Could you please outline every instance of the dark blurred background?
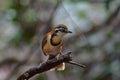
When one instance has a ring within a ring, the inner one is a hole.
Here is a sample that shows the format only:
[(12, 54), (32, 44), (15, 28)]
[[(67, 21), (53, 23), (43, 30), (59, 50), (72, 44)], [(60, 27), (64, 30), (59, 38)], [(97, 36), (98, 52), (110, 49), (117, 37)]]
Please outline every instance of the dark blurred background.
[(43, 38), (44, 35), (49, 31), (56, 25), (61, 23), (67, 25), (69, 29), (74, 33), (72, 34), (66, 35), (64, 38), (64, 44), (63, 51), (61, 52), (65, 53), (72, 50), (72, 54), (73, 60), (79, 63), (85, 64), (87, 67), (84, 69), (68, 64), (66, 64), (66, 70), (61, 72), (55, 71), (51, 72), (49, 71), (35, 76), (30, 79), (31, 80), (120, 80), (120, 0), (0, 0), (0, 80), (16, 80), (17, 77), (25, 71), (35, 66), (38, 66), (45, 58), (41, 51), (41, 42)]

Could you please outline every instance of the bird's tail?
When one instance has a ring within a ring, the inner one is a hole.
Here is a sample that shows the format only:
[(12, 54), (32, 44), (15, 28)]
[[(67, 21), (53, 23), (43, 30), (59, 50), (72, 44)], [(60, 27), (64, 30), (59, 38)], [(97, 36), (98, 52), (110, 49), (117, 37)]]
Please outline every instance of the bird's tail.
[(61, 71), (65, 70), (65, 63), (62, 63), (56, 67), (56, 70)]
[[(56, 71), (61, 71), (65, 70), (65, 63), (62, 63), (57, 66), (49, 70), (51, 71), (58, 70)], [(56, 57), (51, 57), (51, 56), (47, 59), (49, 60), (54, 58)]]

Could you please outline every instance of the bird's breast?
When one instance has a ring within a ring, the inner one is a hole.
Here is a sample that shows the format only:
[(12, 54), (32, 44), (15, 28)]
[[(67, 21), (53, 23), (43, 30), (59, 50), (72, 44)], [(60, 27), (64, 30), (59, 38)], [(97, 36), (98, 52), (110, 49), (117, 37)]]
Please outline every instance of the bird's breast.
[(59, 50), (60, 45), (56, 46), (54, 46), (50, 45), (50, 52), (47, 54), (51, 55), (55, 55), (55, 56), (60, 53), (60, 48)]
[[(61, 43), (57, 45), (53, 45), (51, 42), (51, 35), (48, 35), (47, 41), (45, 45), (44, 46), (44, 52), (48, 55), (56, 56), (57, 55), (60, 53), (61, 49), (60, 46), (61, 48)], [(56, 38), (52, 39), (55, 44), (57, 42), (57, 38), (55, 37)]]

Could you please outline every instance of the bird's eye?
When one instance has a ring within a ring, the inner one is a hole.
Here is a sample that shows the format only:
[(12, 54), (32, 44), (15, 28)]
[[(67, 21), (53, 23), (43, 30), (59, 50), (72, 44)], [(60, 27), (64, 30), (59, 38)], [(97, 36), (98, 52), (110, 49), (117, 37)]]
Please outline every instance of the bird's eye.
[(56, 33), (60, 30), (55, 30), (55, 34)]
[(55, 29), (56, 34), (58, 31), (61, 31), (59, 29)]

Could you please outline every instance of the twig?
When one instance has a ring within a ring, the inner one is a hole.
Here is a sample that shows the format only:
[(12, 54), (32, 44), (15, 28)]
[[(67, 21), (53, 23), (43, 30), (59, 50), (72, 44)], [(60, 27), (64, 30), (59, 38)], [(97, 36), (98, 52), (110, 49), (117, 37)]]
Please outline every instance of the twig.
[(17, 59), (13, 58), (6, 58), (8, 59), (3, 59), (5, 60), (0, 61), (0, 67), (4, 65), (8, 65), (15, 64), (21, 62)]
[(117, 8), (115, 10), (107, 19), (104, 24), (109, 24), (118, 16), (120, 9), (120, 3)]
[(70, 62), (65, 62), (67, 63), (78, 66), (84, 68), (86, 68), (86, 66), (82, 64), (79, 64), (73, 61), (68, 61)]

